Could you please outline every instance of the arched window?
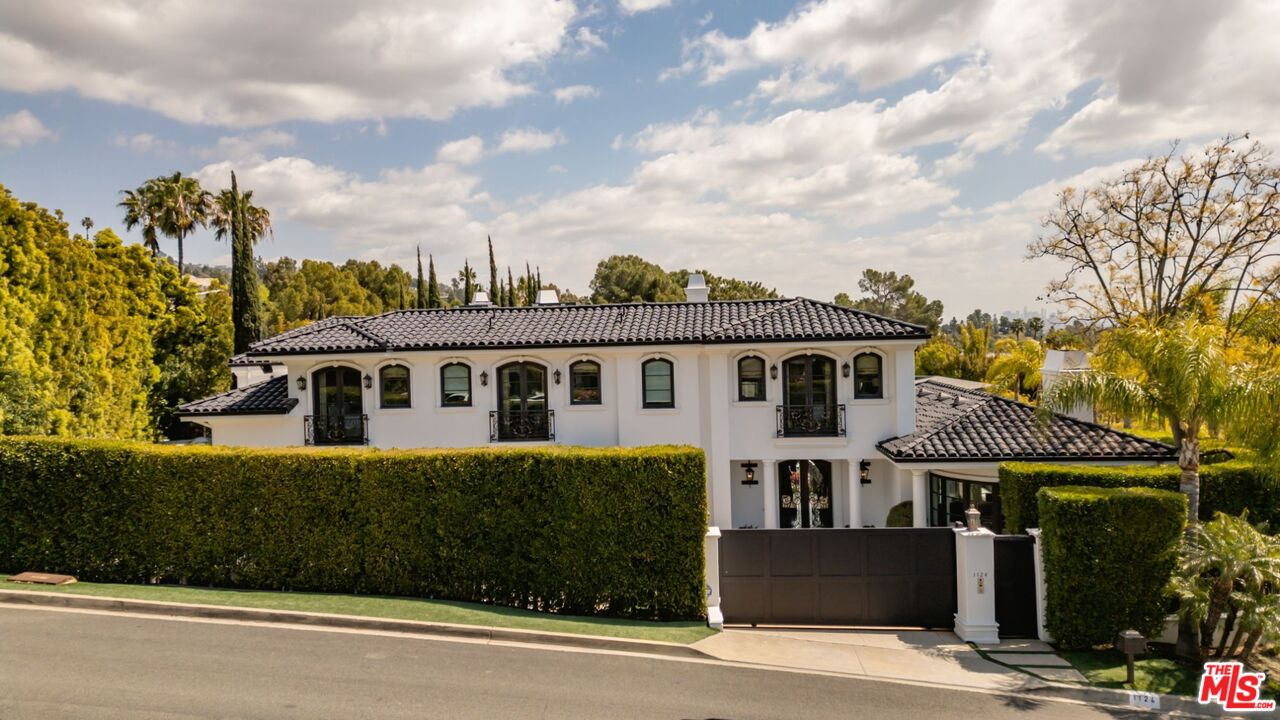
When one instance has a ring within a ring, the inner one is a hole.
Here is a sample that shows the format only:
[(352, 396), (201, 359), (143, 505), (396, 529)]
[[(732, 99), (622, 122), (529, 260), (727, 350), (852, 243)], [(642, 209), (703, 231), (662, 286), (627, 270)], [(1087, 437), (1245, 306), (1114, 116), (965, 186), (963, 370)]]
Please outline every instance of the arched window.
[(643, 408), (674, 408), (674, 379), (673, 364), (668, 360), (658, 358), (645, 361), (642, 365), (642, 376)]
[(441, 371), (441, 405), (447, 407), (472, 406), (471, 372), (469, 366), (461, 363), (452, 363), (442, 366)]
[(763, 359), (755, 356), (742, 357), (738, 362), (738, 401), (766, 401), (765, 368), (765, 363)]
[(410, 370), (405, 366), (396, 364), (383, 367), (379, 372), (380, 404), (381, 408), (407, 408), (411, 406), (410, 387)]
[(883, 398), (883, 383), (882, 358), (874, 353), (866, 352), (854, 357), (854, 399), (864, 399)]
[(574, 405), (598, 405), (602, 403), (601, 379), (601, 369), (599, 363), (588, 360), (582, 360), (570, 364), (570, 402)]

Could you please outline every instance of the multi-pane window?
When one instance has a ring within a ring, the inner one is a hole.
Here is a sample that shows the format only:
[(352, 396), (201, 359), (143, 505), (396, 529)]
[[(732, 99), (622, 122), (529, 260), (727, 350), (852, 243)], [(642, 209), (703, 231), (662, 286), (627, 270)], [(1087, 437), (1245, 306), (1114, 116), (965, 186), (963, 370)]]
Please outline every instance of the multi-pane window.
[(872, 353), (861, 353), (854, 358), (854, 399), (883, 398), (882, 360), (879, 355)]
[(601, 368), (597, 362), (586, 360), (573, 363), (570, 367), (570, 402), (574, 405), (597, 405), (602, 403), (601, 384)]
[(468, 406), (472, 405), (471, 390), (471, 371), (468, 365), (457, 363), (444, 365), (441, 370), (441, 406)]
[(765, 361), (758, 357), (744, 357), (738, 361), (738, 401), (762, 401), (766, 399), (765, 372)]
[(642, 367), (643, 401), (643, 408), (674, 408), (674, 390), (673, 365), (670, 361), (663, 359), (651, 359), (643, 363)]
[(408, 368), (402, 365), (391, 365), (381, 368), (380, 373), (380, 407), (385, 408), (410, 408), (410, 373)]

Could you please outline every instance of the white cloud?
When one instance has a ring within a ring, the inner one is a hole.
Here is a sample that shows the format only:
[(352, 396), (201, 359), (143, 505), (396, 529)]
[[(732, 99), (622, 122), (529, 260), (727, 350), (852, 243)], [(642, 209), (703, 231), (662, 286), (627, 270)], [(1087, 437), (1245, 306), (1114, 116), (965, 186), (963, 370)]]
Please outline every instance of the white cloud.
[(474, 163), (482, 157), (484, 150), (484, 142), (482, 138), (473, 135), (469, 137), (446, 143), (440, 147), (437, 153), (437, 161), (462, 165), (469, 165)]
[(607, 49), (608, 45), (601, 37), (589, 28), (585, 26), (580, 26), (576, 34), (576, 39), (580, 45), (579, 54), (585, 54), (597, 49), (602, 50)]
[(42, 140), (56, 139), (56, 133), (50, 130), (33, 114), (27, 110), (23, 109), (8, 115), (0, 116), (0, 147), (15, 148), (36, 143)]
[(549, 133), (533, 128), (515, 128), (507, 131), (502, 135), (494, 153), (523, 152), (532, 152), (550, 149), (565, 142), (563, 134), (558, 130)]
[(815, 73), (806, 74), (798, 78), (794, 77), (792, 69), (788, 69), (776, 77), (762, 80), (757, 85), (755, 95), (769, 98), (771, 104), (788, 103), (806, 103), (830, 95), (839, 88), (835, 83), (824, 81)]
[(290, 148), (296, 144), (296, 137), (291, 133), (275, 129), (264, 129), (235, 135), (219, 137), (214, 147), (198, 149), (197, 154), (208, 159), (247, 159), (259, 157), (267, 150), (275, 148)]
[(548, 167), (547, 172), (551, 174), (565, 174), (569, 171), (565, 166), (558, 164), (554, 164)]
[(672, 0), (619, 0), (619, 6), (622, 12), (627, 15), (633, 15), (672, 5)]
[(176, 142), (159, 137), (152, 133), (143, 132), (130, 135), (121, 133), (115, 136), (112, 141), (115, 146), (127, 148), (132, 151), (140, 153), (167, 153), (175, 150), (179, 147)]
[(447, 118), (460, 108), (501, 105), (533, 90), (518, 77), (521, 66), (541, 64), (562, 50), (577, 10), (575, 2), (550, 0), (494, 0), (464, 3), (425, 3), (414, 0), (372, 0), (365, 2), (294, 0), (266, 3), (239, 0), (211, 3), (200, 0), (162, 0), (141, 6), (120, 0), (84, 4), (73, 0), (50, 0), (42, 3), (7, 3), (0, 32), (0, 89), (22, 92), (75, 91), (86, 97), (147, 108), (181, 121), (232, 126), (252, 126), (297, 119), (326, 122), (387, 117)]
[(593, 86), (580, 84), (558, 88), (553, 91), (554, 96), (557, 104), (568, 104), (573, 102), (574, 100), (599, 96), (599, 91)]

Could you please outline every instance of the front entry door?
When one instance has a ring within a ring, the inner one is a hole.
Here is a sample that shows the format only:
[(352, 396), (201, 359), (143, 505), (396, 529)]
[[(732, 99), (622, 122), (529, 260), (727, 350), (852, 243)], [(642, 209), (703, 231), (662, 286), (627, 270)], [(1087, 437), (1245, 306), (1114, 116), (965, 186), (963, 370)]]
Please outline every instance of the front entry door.
[(789, 460), (779, 464), (778, 482), (779, 490), (779, 527), (784, 528), (834, 528), (833, 515), (831, 463), (823, 460)]
[(547, 439), (549, 435), (549, 423), (547, 409), (547, 392), (546, 369), (539, 364), (528, 362), (516, 362), (499, 367), (499, 402), (500, 414), (498, 426), (499, 439), (510, 440), (526, 440)]
[(315, 444), (356, 444), (364, 442), (364, 424), (361, 379), (360, 372), (353, 368), (336, 366), (318, 370), (313, 374), (315, 425), (313, 431)]

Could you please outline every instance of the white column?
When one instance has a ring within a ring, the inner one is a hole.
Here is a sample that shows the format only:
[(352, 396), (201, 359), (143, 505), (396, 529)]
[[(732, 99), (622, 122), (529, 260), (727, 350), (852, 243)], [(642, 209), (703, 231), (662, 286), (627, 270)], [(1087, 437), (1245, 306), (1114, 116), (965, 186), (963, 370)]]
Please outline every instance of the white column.
[(1027, 534), (1034, 538), (1033, 562), (1036, 599), (1037, 625), (1038, 638), (1045, 642), (1053, 642), (1047, 629), (1045, 621), (1046, 615), (1046, 589), (1043, 558), (1043, 548), (1040, 528), (1027, 529)]
[(863, 527), (861, 500), (861, 483), (860, 462), (856, 459), (847, 460), (848, 494), (847, 498), (848, 523), (850, 528), (858, 529)]
[(721, 532), (717, 526), (710, 526), (706, 534), (704, 544), (706, 579), (707, 620), (710, 627), (718, 630), (723, 629), (724, 621), (720, 606), (719, 559), (718, 549)]
[(973, 531), (957, 527), (954, 531), (956, 539), (957, 605), (958, 610), (955, 616), (955, 632), (963, 641), (985, 644), (999, 643), (998, 626), (995, 616), (994, 559), (994, 533), (985, 527)]
[(707, 409), (707, 445), (705, 449), (708, 463), (712, 524), (721, 527), (732, 527), (732, 482), (729, 444), (730, 440), (728, 412), (730, 406), (728, 364), (727, 356), (721, 353), (715, 353), (708, 356)]
[(764, 529), (777, 529), (779, 521), (777, 466), (776, 461), (764, 459), (761, 463), (763, 472), (764, 500)]
[(927, 470), (911, 470), (912, 482), (913, 527), (928, 527), (928, 515), (929, 491)]

